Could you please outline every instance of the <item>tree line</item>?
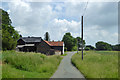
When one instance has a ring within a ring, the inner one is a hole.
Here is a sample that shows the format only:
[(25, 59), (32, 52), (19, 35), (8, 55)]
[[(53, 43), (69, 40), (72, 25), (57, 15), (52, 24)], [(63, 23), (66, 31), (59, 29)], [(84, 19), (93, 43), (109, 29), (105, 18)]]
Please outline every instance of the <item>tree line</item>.
[[(82, 44), (81, 46), (82, 42), (80, 41), (82, 41), (80, 37), (73, 38), (75, 37), (71, 36), (71, 33), (65, 33), (65, 35), (63, 37), (62, 41), (64, 41), (65, 47), (66, 50), (67, 48), (67, 51), (74, 51), (81, 50), (81, 48)], [(120, 51), (120, 44), (112, 45), (106, 42), (100, 41), (99, 40), (96, 44), (95, 42), (95, 47), (91, 45), (85, 45), (85, 40), (83, 40), (83, 44), (84, 50), (107, 50)]]
[(92, 45), (87, 45), (85, 48), (85, 50), (104, 50), (113, 51), (111, 50), (116, 51), (120, 51), (120, 44), (112, 45), (106, 42), (100, 41), (98, 41), (95, 45), (95, 47), (91, 46)]

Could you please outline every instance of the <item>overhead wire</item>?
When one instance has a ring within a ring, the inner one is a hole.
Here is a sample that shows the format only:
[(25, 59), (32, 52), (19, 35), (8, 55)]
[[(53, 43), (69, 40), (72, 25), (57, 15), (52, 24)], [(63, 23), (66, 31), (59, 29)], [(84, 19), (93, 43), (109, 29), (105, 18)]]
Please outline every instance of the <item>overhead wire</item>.
[(88, 0), (84, 9), (82, 16), (84, 16), (87, 9), (88, 4), (89, 0)]

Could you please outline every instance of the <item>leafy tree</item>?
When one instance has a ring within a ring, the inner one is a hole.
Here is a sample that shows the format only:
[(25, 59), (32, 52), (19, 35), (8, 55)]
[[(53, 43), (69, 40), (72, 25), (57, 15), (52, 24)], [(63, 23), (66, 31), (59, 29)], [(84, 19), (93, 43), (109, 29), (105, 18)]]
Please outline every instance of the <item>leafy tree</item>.
[[(63, 37), (62, 42), (63, 40), (65, 44), (65, 48), (66, 47), (68, 51), (75, 51), (79, 48), (77, 48), (78, 46), (81, 47), (80, 45), (82, 40), (80, 37), (78, 37), (74, 38), (69, 31), (68, 33), (66, 33)], [(85, 40), (83, 40), (83, 44), (85, 45)], [(78, 45), (78, 43), (79, 43), (79, 44)]]
[(112, 50), (112, 46), (109, 44), (105, 42), (101, 41), (100, 41), (96, 43), (96, 49), (99, 50)]
[[(79, 48), (81, 48), (82, 46), (82, 38), (78, 37), (76, 37), (77, 43)], [(85, 44), (86, 44), (84, 39), (83, 41), (83, 48), (84, 46), (85, 48)]]
[(44, 40), (49, 41), (50, 41), (50, 36), (48, 32), (46, 32), (44, 36)]
[[(80, 49), (82, 46), (82, 38), (78, 37), (77, 37), (75, 38), (74, 39), (74, 46), (72, 50), (75, 51), (77, 51), (79, 47)], [(85, 47), (85, 40), (83, 40), (83, 47)]]
[(85, 46), (90, 48), (88, 49), (90, 50), (94, 50), (95, 48), (93, 46), (89, 45)]
[(2, 15), (2, 20), (0, 17), (0, 21), (2, 21), (2, 26), (1, 24), (2, 28), (1, 31), (2, 29), (2, 49), (5, 50), (10, 50), (15, 49), (17, 44), (17, 40), (19, 39), (19, 34), (18, 33), (11, 24), (12, 23), (10, 17), (9, 19), (9, 14), (5, 11), (1, 9), (0, 10), (0, 15)]
[(69, 33), (66, 33), (63, 37), (62, 41), (64, 41), (65, 47), (66, 47), (68, 51), (72, 51), (72, 49), (74, 46), (74, 39), (71, 35), (71, 33), (67, 32)]
[(2, 15), (2, 20), (1, 19), (0, 21), (2, 21), (2, 23), (2, 24), (11, 25), (12, 22), (10, 18), (9, 19), (9, 14), (5, 11), (1, 9), (0, 10), (0, 15)]
[(21, 37), (22, 37), (21, 33), (20, 36)]
[(90, 47), (85, 47), (84, 49), (86, 50), (90, 50)]
[(77, 51), (78, 49), (77, 45), (76, 47), (75, 45), (72, 49), (72, 51)]
[(116, 51), (120, 51), (120, 44), (115, 44), (117, 45), (112, 45), (112, 50)]

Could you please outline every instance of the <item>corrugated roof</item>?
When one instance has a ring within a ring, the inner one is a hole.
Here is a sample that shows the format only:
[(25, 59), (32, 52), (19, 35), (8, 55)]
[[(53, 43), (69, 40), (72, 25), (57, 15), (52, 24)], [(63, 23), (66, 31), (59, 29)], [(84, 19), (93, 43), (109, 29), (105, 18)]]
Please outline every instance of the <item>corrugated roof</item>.
[(59, 41), (46, 41), (44, 40), (48, 45), (53, 46), (63, 46), (63, 43), (65, 42)]
[(19, 39), (21, 39), (26, 42), (41, 42), (41, 37), (22, 37)]

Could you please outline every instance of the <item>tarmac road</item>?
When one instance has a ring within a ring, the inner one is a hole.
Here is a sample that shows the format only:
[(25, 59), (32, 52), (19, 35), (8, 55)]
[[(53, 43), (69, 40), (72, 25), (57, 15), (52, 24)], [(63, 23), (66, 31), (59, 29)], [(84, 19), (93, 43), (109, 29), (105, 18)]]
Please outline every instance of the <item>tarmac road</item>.
[(71, 60), (72, 55), (76, 53), (77, 52), (67, 52), (67, 56), (64, 57), (59, 66), (57, 70), (51, 78), (82, 78), (82, 80), (84, 79), (85, 80), (85, 78), (77, 68), (72, 65)]

